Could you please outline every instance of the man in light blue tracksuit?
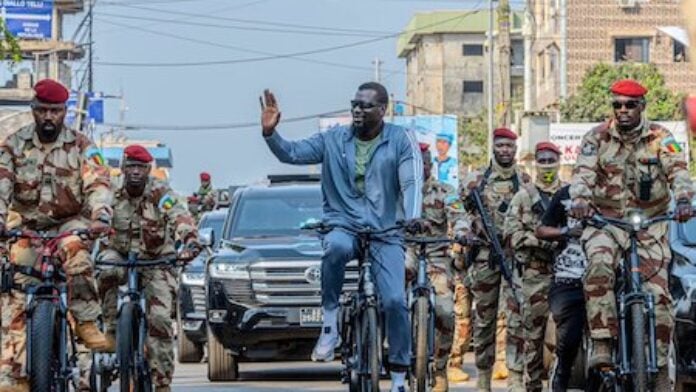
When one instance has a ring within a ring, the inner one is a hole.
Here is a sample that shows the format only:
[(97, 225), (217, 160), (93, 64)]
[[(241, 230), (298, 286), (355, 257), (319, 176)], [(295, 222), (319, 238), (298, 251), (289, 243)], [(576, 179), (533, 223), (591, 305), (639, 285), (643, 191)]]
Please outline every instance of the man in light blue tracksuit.
[[(392, 227), (402, 220), (407, 222), (407, 227), (416, 228), (421, 214), (423, 169), (420, 151), (414, 134), (404, 128), (382, 122), (389, 101), (386, 89), (378, 83), (365, 83), (358, 88), (355, 98), (351, 103), (353, 121), (351, 126), (340, 126), (299, 141), (288, 141), (282, 138), (275, 129), (280, 119), (280, 112), (274, 95), (268, 89), (264, 93), (262, 123), (263, 135), (270, 149), (281, 162), (293, 164), (322, 164), (323, 220), (327, 226), (346, 226), (356, 229), (369, 226), (378, 231)], [(369, 253), (373, 258), (373, 271), (386, 321), (393, 392), (403, 392), (406, 371), (410, 365), (410, 328), (405, 296), (405, 278), (403, 238), (401, 232), (392, 232), (373, 242)], [(337, 317), (346, 264), (358, 256), (358, 242), (356, 237), (347, 230), (336, 228), (323, 237), (324, 256), (322, 262), (322, 305), (325, 319), (322, 332), (312, 355), (314, 361), (333, 361), (334, 350), (338, 343)]]

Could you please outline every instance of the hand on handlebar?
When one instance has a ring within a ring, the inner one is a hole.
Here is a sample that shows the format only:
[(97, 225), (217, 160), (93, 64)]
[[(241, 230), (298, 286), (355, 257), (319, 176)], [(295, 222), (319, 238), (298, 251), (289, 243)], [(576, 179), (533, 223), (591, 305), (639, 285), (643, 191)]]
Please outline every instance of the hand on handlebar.
[(465, 234), (457, 234), (454, 239), (456, 243), (464, 247), (467, 247), (477, 245), (481, 243), (480, 239), (477, 236), (470, 232), (469, 232)]
[(594, 215), (594, 211), (586, 200), (579, 199), (572, 202), (570, 213), (570, 216), (577, 219), (589, 219)]
[(431, 223), (426, 219), (413, 219), (406, 222), (404, 226), (406, 231), (411, 234), (420, 234), (425, 233), (431, 231), (432, 227)]
[(674, 218), (679, 222), (683, 223), (691, 219), (694, 215), (694, 211), (689, 201), (679, 201), (676, 206), (674, 213)]
[(202, 250), (202, 246), (195, 240), (189, 240), (186, 244), (183, 250), (179, 254), (178, 258), (183, 261), (189, 262), (199, 255)]
[(97, 236), (101, 234), (108, 234), (111, 230), (111, 226), (103, 221), (97, 220), (95, 221), (94, 221), (90, 224), (89, 229), (92, 235)]

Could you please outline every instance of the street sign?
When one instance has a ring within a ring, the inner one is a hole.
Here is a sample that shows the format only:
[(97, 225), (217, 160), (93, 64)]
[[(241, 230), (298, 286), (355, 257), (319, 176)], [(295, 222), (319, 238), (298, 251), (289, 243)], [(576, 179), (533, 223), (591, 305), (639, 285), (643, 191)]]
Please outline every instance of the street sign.
[[(98, 124), (102, 124), (104, 121), (104, 101), (101, 93), (87, 93), (88, 102), (87, 113), (85, 120), (85, 123), (89, 123), (93, 121)], [(78, 96), (75, 92), (71, 92), (70, 98), (67, 102), (67, 112), (65, 120), (66, 124), (73, 126), (75, 123), (77, 117), (78, 105)]]
[(27, 0), (0, 0), (0, 9), (9, 31), (16, 37), (22, 39), (52, 39), (52, 29), (53, 1)]

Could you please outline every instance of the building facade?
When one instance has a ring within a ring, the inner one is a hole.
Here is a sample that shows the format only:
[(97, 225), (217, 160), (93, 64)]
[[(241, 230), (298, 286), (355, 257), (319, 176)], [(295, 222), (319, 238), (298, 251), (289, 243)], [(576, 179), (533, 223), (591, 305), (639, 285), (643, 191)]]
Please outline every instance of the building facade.
[[(466, 117), (472, 117), (481, 114), (487, 105), (489, 56), (487, 45), (487, 37), (489, 14), (485, 12), (461, 11), (435, 12), (419, 13), (412, 18), (398, 42), (397, 49), (398, 57), (406, 59), (407, 85), (405, 114), (411, 115), (428, 114), (455, 114)], [(511, 102), (522, 100), (523, 79), (524, 49), (522, 35), (522, 15), (514, 12), (511, 16)], [(499, 75), (494, 75), (495, 91), (500, 91)], [(494, 50), (495, 72), (499, 71), (497, 50)]]
[[(567, 92), (570, 96), (577, 91), (587, 70), (598, 63), (613, 63), (630, 62), (655, 64), (664, 77), (668, 88), (676, 92), (687, 93), (696, 92), (696, 75), (690, 67), (687, 51), (686, 35), (683, 29), (684, 17), (678, 0), (566, 0), (567, 70)], [(533, 86), (534, 108), (538, 110), (556, 109), (561, 96), (561, 48), (562, 43), (561, 0), (528, 0), (533, 38), (532, 50)]]

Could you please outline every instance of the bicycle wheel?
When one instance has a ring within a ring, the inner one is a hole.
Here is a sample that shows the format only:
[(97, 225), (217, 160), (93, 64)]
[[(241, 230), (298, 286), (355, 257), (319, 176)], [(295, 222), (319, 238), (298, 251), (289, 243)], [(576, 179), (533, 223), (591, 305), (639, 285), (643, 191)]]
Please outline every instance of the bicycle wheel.
[(429, 359), (428, 347), (429, 317), (429, 303), (428, 298), (421, 296), (416, 299), (414, 321), (415, 363), (414, 375), (416, 379), (416, 392), (426, 392), (427, 382), (428, 375), (427, 371)]
[(363, 355), (367, 369), (368, 374), (363, 376), (364, 391), (373, 392), (379, 392), (379, 386), (381, 367), (380, 359), (381, 349), (381, 340), (379, 337), (379, 327), (378, 322), (377, 309), (373, 307), (367, 307), (363, 315), (364, 319), (363, 326), (364, 337), (363, 342)]
[(645, 332), (644, 305), (642, 301), (637, 301), (631, 305), (631, 328), (632, 332), (631, 341), (631, 358), (632, 368), (634, 372), (633, 380), (635, 392), (648, 392), (647, 371), (645, 349), (646, 345), (645, 338)]
[(120, 388), (121, 392), (133, 392), (138, 386), (138, 370), (136, 367), (136, 355), (138, 344), (138, 323), (136, 303), (130, 302), (125, 302), (121, 308), (118, 320), (117, 337), (117, 353)]
[(59, 362), (57, 346), (59, 344), (56, 331), (58, 315), (58, 310), (55, 304), (47, 300), (43, 300), (39, 299), (36, 307), (33, 311), (32, 317), (31, 336), (31, 351), (28, 355), (31, 362), (31, 366), (30, 383), (32, 392), (43, 392), (56, 390), (56, 376), (58, 372)]

